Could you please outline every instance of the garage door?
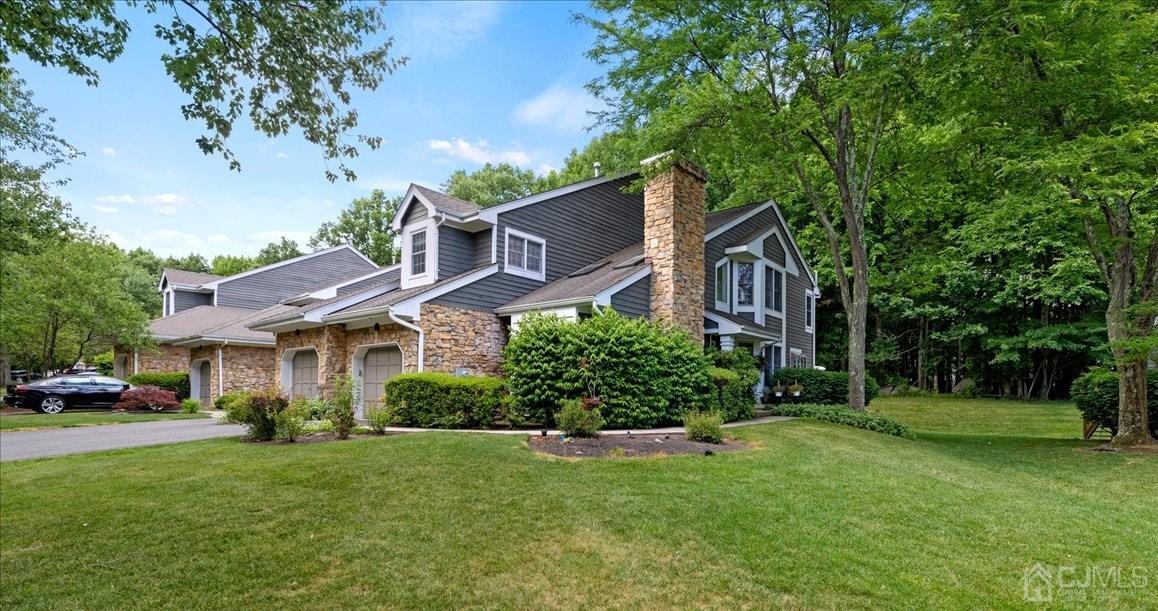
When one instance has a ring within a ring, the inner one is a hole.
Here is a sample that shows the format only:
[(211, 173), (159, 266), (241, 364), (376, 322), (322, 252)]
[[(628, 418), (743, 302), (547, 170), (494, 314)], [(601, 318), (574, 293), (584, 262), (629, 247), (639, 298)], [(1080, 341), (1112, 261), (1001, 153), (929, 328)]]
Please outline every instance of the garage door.
[(200, 363), (199, 382), (199, 398), (204, 406), (208, 407), (211, 403), (211, 366), (209, 360), (205, 360)]
[(363, 366), (363, 405), (368, 411), (372, 411), (378, 404), (383, 393), (383, 382), (402, 373), (402, 357), (398, 348), (392, 347), (388, 348), (377, 348), (369, 350), (364, 357)]
[(295, 397), (316, 397), (318, 393), (318, 356), (315, 350), (300, 351), (294, 355), (292, 365), (292, 383), (291, 394)]

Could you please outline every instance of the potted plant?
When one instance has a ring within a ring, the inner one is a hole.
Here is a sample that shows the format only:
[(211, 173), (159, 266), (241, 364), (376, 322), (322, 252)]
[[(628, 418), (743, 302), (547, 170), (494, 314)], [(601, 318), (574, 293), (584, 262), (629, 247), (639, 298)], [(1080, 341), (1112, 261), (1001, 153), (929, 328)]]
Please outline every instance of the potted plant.
[(803, 386), (796, 382), (795, 382), (787, 387), (787, 391), (794, 397), (799, 397), (804, 388)]
[(785, 387), (778, 383), (772, 387), (772, 391), (774, 396), (778, 398), (782, 398), (785, 391)]

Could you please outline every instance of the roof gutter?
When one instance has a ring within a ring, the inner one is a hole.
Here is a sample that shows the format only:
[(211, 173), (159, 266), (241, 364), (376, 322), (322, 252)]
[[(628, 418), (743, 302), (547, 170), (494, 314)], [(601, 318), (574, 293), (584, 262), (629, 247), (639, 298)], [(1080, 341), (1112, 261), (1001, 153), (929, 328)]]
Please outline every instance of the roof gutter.
[(494, 312), (499, 315), (505, 315), (538, 310), (546, 308), (560, 307), (591, 304), (595, 299), (594, 295), (586, 296), (525, 304), (513, 306), (505, 306), (495, 309)]
[(387, 309), (387, 315), (392, 321), (401, 326), (412, 330), (416, 332), (418, 336), (417, 353), (417, 371), (421, 373), (424, 369), (424, 332), (422, 328), (409, 322), (403, 320), (396, 315), (392, 306)]

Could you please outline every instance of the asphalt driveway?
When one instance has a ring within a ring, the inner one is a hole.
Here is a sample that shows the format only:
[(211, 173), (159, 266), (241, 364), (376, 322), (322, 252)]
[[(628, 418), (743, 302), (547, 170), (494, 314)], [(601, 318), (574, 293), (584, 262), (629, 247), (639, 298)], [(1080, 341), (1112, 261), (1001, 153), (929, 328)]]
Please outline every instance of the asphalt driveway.
[(216, 418), (142, 422), (110, 425), (24, 431), (0, 432), (0, 461), (9, 461), (115, 449), (146, 446), (242, 435), (245, 431), (243, 426), (220, 424)]

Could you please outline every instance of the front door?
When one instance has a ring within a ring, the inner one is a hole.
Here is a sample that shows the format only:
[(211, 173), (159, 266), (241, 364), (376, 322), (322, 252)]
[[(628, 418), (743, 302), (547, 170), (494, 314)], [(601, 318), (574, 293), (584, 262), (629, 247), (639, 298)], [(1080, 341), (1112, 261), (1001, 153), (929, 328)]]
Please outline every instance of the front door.
[(367, 410), (372, 411), (380, 402), (383, 394), (384, 383), (389, 379), (402, 373), (402, 356), (400, 350), (395, 347), (368, 349), (363, 362), (362, 413), (359, 417), (365, 417)]
[(199, 382), (198, 397), (205, 407), (211, 406), (211, 366), (209, 360), (204, 360), (200, 363), (199, 370)]

